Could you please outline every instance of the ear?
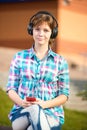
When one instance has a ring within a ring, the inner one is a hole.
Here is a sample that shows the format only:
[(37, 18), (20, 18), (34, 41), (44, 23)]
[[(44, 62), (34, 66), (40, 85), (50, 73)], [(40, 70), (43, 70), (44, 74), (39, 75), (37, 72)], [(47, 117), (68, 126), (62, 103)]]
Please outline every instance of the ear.
[(28, 28), (27, 27), (28, 34), (33, 35), (33, 23), (29, 23)]

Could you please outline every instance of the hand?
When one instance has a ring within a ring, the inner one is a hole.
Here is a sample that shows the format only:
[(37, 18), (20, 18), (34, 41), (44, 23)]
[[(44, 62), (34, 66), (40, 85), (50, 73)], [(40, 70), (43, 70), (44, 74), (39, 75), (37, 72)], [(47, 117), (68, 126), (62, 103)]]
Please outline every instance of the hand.
[(37, 100), (31, 103), (33, 104), (37, 104), (40, 105), (44, 110), (46, 103), (47, 102), (38, 98), (35, 99)]
[(23, 99), (21, 105), (23, 108), (27, 107), (32, 105), (32, 103), (28, 101), (25, 100), (27, 99)]

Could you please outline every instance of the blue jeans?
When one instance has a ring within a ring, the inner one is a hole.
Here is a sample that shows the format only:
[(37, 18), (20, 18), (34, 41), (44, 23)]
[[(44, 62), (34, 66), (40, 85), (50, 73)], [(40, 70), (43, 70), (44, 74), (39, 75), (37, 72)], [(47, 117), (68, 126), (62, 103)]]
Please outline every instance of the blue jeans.
[(61, 130), (61, 125), (59, 124), (53, 119), (49, 120), (51, 119), (47, 117), (44, 112), (42, 108), (38, 105), (34, 105), (30, 106), (20, 110), (16, 113), (14, 115), (12, 119), (12, 126), (13, 130)]

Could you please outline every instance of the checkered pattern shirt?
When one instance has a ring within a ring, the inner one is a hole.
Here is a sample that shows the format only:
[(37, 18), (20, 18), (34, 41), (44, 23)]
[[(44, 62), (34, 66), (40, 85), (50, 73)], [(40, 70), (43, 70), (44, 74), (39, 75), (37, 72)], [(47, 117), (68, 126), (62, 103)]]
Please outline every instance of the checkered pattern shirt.
[[(7, 91), (9, 91), (11, 89), (15, 90), (23, 100), (26, 96), (33, 96), (37, 98), (39, 98), (46, 101), (46, 100), (50, 100), (62, 94), (69, 96), (69, 73), (67, 61), (63, 57), (58, 54), (57, 54), (50, 49), (49, 50), (47, 55), (42, 60), (38, 59), (36, 55), (35, 54), (33, 47), (32, 48), (24, 50), (21, 51), (16, 53), (11, 63), (10, 69), (7, 86)], [(64, 111), (62, 105), (56, 107), (44, 109), (44, 112), (49, 115), (53, 117), (59, 121), (62, 125), (64, 122)], [(10, 120), (12, 116), (12, 115), (21, 107), (16, 104), (15, 104), (12, 109), (10, 113)]]

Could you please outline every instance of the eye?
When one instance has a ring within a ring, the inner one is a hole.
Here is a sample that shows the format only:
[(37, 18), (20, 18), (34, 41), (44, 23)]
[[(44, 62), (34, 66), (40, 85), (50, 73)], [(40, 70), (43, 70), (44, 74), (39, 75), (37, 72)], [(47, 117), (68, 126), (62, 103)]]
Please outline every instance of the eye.
[(49, 30), (45, 29), (44, 30), (45, 32), (49, 32)]
[(41, 29), (39, 28), (35, 28), (36, 31), (39, 31)]

